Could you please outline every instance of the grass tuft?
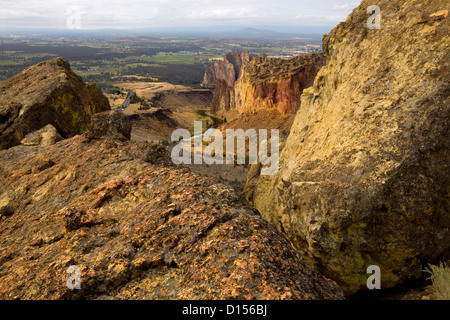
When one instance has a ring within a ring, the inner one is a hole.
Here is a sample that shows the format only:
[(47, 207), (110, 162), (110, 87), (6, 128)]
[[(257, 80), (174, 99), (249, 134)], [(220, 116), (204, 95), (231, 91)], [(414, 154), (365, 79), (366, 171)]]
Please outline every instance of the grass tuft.
[(439, 266), (431, 265), (423, 271), (432, 275), (428, 278), (432, 281), (432, 287), (438, 300), (450, 300), (450, 268), (444, 264), (442, 262)]

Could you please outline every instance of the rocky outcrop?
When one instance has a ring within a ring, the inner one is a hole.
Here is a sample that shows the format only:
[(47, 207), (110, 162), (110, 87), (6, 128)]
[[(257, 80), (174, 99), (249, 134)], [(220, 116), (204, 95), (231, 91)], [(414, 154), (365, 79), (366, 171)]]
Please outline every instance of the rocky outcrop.
[[(304, 91), (301, 104), (289, 137), (281, 154), (280, 171), (274, 177), (261, 177), (256, 167), (252, 169), (246, 189), (248, 199), (262, 214), (286, 233), (297, 248), (311, 257), (325, 274), (334, 279), (350, 294), (366, 287), (366, 270), (371, 264), (381, 267), (382, 288), (387, 288), (420, 276), (424, 264), (448, 258), (450, 251), (450, 172), (449, 36), (449, 18), (438, 14), (447, 8), (441, 0), (384, 0), (380, 1), (365, 1), (343, 22), (324, 38), (323, 49), (328, 62), (315, 79), (314, 86)], [(370, 30), (365, 26), (369, 16), (366, 12), (371, 5), (379, 5), (382, 14), (381, 29)]]
[(71, 70), (68, 62), (60, 58), (56, 58), (49, 61), (43, 62), (29, 68), (11, 79), (0, 83), (0, 150), (5, 149), (18, 144), (27, 134), (40, 129), (49, 124), (56, 128), (59, 133), (65, 138), (71, 137), (86, 130), (90, 122), (90, 118), (94, 113), (110, 110), (110, 106), (108, 100), (96, 84), (87, 84)]
[(247, 50), (246, 52), (231, 52), (226, 55), (224, 60), (214, 61), (207, 67), (202, 84), (206, 87), (215, 87), (217, 81), (224, 80), (228, 87), (233, 87), (235, 82), (239, 78), (242, 69), (246, 64), (250, 62), (251, 58)]
[(211, 110), (213, 113), (222, 110), (236, 109), (240, 113), (254, 112), (261, 109), (276, 109), (283, 115), (293, 115), (298, 109), (300, 105), (300, 97), (304, 89), (311, 86), (317, 73), (324, 64), (325, 60), (323, 55), (316, 53), (298, 56), (288, 60), (284, 59), (268, 58), (263, 55), (254, 59), (243, 67), (240, 77), (235, 84), (231, 86), (227, 83), (218, 81), (214, 94), (213, 102)]
[[(116, 136), (129, 124), (118, 125), (123, 119), (120, 114), (106, 113), (95, 116), (91, 131), (50, 146), (18, 146), (0, 152), (0, 262), (0, 299), (342, 299), (342, 292), (334, 283), (314, 271), (285, 238), (241, 200), (231, 188), (191, 173), (186, 169), (172, 167), (166, 150), (160, 145), (127, 141)], [(68, 290), (67, 283), (74, 271), (70, 271), (69, 266), (78, 266), (80, 271), (80, 290)], [(107, 122), (103, 125), (99, 123), (102, 119)]]

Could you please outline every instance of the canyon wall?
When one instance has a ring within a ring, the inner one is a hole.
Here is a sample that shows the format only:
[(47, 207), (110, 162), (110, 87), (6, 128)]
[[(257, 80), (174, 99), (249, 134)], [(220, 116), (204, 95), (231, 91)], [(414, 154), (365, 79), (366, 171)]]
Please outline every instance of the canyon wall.
[(283, 115), (293, 115), (298, 109), (300, 105), (300, 97), (304, 88), (311, 86), (317, 73), (324, 64), (325, 60), (322, 54), (317, 53), (298, 56), (288, 60), (284, 59), (260, 57), (254, 58), (242, 67), (241, 75), (233, 85), (225, 81), (217, 81), (211, 112), (215, 113), (220, 110), (225, 110), (236, 109), (239, 113), (252, 112), (262, 109), (276, 109)]
[[(245, 194), (252, 205), (289, 237), (298, 250), (307, 254), (321, 271), (338, 282), (348, 295), (366, 288), (367, 268), (372, 265), (380, 266), (382, 288), (388, 288), (420, 276), (425, 265), (448, 259), (450, 254), (450, 111), (449, 28), (448, 3), (436, 0), (365, 0), (347, 19), (324, 37), (323, 48), (327, 62), (315, 79), (314, 85), (303, 92), (301, 103), (289, 136), (281, 155), (279, 172), (272, 177), (259, 176), (259, 166), (253, 166), (248, 178)], [(381, 9), (381, 29), (369, 29), (366, 23), (370, 15), (366, 9), (375, 4)], [(250, 96), (258, 91), (251, 89)]]
[(218, 80), (224, 80), (228, 87), (233, 87), (236, 81), (239, 77), (241, 73), (243, 66), (247, 64), (251, 59), (248, 51), (244, 52), (230, 52), (225, 56), (224, 60), (214, 61), (208, 66), (202, 83), (204, 87), (215, 87)]

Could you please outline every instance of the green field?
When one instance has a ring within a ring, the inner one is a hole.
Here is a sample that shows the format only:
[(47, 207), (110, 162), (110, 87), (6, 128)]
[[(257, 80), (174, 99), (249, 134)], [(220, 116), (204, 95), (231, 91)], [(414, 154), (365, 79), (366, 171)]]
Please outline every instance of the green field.
[(0, 66), (12, 66), (21, 65), (21, 63), (10, 60), (3, 60), (5, 61), (0, 61)]
[(206, 61), (210, 59), (220, 57), (211, 53), (201, 53), (197, 54), (189, 52), (191, 53), (160, 53), (154, 56), (149, 56), (129, 57), (129, 59), (133, 59), (139, 61), (151, 63), (170, 64), (191, 64), (198, 63), (202, 61)]
[[(118, 38), (96, 38), (92, 39), (80, 38), (54, 38), (43, 36), (37, 39), (8, 39), (0, 42), (0, 80), (5, 80), (11, 77), (30, 66), (57, 56), (61, 56), (70, 62), (73, 69), (87, 81), (99, 83), (103, 87), (109, 87), (113, 81), (140, 81), (144, 78), (148, 81), (158, 80), (183, 85), (200, 85), (207, 65), (214, 59), (224, 57), (227, 52), (247, 50), (256, 55), (261, 51), (265, 51), (267, 55), (278, 55), (301, 48), (305, 48), (305, 43), (297, 40), (277, 41), (234, 39), (223, 40), (204, 38), (189, 39), (171, 38), (128, 37)], [(128, 79), (133, 75), (136, 79)]]

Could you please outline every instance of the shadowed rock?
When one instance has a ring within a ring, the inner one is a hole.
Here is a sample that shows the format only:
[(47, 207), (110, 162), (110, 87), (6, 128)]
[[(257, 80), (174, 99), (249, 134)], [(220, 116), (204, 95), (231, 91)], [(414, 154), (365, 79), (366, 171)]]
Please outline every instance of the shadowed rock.
[(232, 87), (241, 74), (241, 71), (244, 66), (252, 60), (247, 50), (246, 52), (231, 52), (226, 55), (224, 61), (214, 61), (208, 66), (204, 76), (203, 85), (207, 87), (215, 87), (217, 80), (224, 80), (228, 87)]

